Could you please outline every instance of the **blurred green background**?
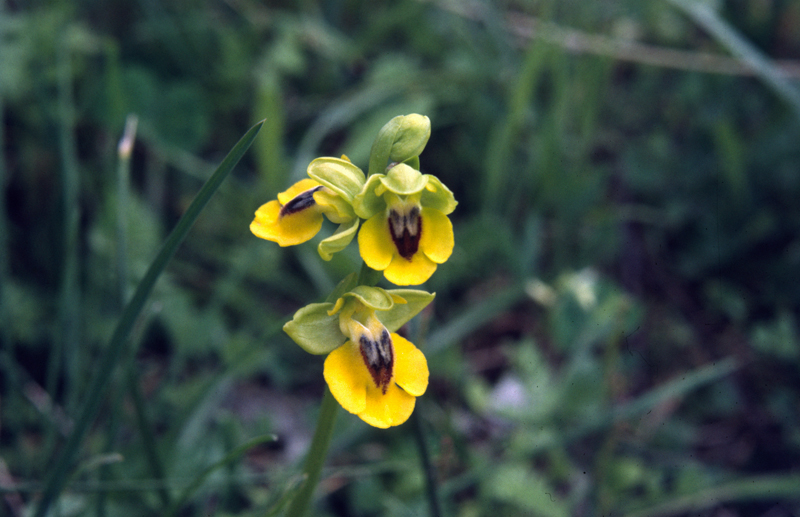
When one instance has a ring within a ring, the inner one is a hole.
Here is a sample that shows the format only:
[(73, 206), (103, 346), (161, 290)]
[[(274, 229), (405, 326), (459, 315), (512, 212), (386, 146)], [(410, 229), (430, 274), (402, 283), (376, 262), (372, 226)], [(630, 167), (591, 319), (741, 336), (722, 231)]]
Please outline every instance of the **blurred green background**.
[[(456, 193), (456, 250), (426, 285), (438, 298), (407, 330), (429, 360), (431, 383), (415, 412), (417, 420), (383, 432), (341, 411), (313, 516), (428, 515), (430, 509), (414, 426), (419, 425), (429, 453), (442, 514), (467, 517), (639, 515), (800, 516), (800, 354), (797, 325), (800, 285), (800, 2), (789, 0), (666, 1), (310, 0), (300, 1), (210, 0), (4, 1), (0, 22), (0, 372), (0, 515), (27, 516), (67, 437), (123, 306), (167, 235), (215, 166), (254, 122), (267, 119), (249, 152), (216, 194), (160, 279), (136, 326), (53, 515), (161, 516), (173, 504), (179, 516), (278, 514), (297, 486), (297, 467), (310, 440), (323, 387), (322, 358), (306, 355), (280, 329), (298, 307), (323, 299), (340, 278), (361, 265), (355, 246), (324, 264), (312, 243), (285, 249), (254, 237), (247, 228), (256, 209), (301, 176), (313, 157), (346, 155), (364, 169), (376, 131), (393, 116), (420, 112), (433, 120), (432, 138), (421, 157), (423, 172), (436, 175)], [(116, 147), (129, 114), (139, 117), (129, 177), (121, 169)], [(238, 446), (264, 434), (278, 437), (226, 459)]]

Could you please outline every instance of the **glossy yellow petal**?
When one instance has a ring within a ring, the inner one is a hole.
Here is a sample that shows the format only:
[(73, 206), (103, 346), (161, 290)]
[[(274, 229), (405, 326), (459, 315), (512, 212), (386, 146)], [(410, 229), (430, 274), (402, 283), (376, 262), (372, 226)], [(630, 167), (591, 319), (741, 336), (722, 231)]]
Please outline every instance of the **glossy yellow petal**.
[(418, 285), (423, 283), (430, 278), (437, 268), (437, 264), (429, 259), (425, 254), (420, 251), (413, 255), (411, 260), (406, 259), (397, 254), (395, 254), (390, 264), (384, 271), (384, 275), (387, 280), (397, 285)]
[(383, 270), (387, 268), (392, 261), (393, 256), (395, 252), (395, 247), (390, 235), (388, 225), (388, 221), (384, 213), (380, 212), (363, 223), (358, 235), (358, 240), (360, 253), (365, 263), (371, 268), (377, 270)]
[(434, 262), (440, 264), (445, 262), (449, 258), (452, 253), (454, 245), (454, 236), (452, 224), (447, 216), (440, 211), (435, 209), (423, 207), (421, 214), (422, 220), (422, 233), (419, 246), (423, 253)]
[(429, 372), (426, 359), (422, 352), (412, 343), (396, 333), (391, 334), (394, 350), (395, 359), (394, 368), (394, 382), (409, 394), (416, 397), (423, 395), (427, 388), (429, 376)]
[(368, 424), (380, 428), (386, 428), (404, 423), (410, 416), (414, 409), (416, 399), (392, 383), (384, 394), (378, 388), (371, 387), (367, 390), (366, 407), (358, 416)]
[(309, 178), (300, 180), (285, 191), (277, 195), (277, 198), (281, 205), (285, 205), (294, 198), (301, 193), (321, 185), (318, 182)]
[(324, 377), (334, 397), (341, 406), (350, 413), (361, 414), (367, 408), (367, 387), (372, 381), (357, 348), (349, 340), (341, 346), (332, 351), (325, 360), (324, 367)]
[(296, 245), (307, 241), (314, 237), (321, 229), (323, 217), (318, 209), (311, 208), (281, 217), (280, 215), (281, 205), (274, 200), (263, 205), (256, 211), (254, 219), (250, 226), (251, 232), (258, 237), (278, 243), (281, 247)]

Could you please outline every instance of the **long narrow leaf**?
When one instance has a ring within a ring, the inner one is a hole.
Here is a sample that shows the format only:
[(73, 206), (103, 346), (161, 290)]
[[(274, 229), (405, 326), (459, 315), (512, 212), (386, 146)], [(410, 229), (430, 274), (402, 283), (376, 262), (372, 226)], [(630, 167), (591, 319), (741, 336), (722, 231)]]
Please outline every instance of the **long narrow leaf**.
[(185, 489), (166, 514), (169, 517), (174, 516), (192, 495), (214, 471), (236, 460), (251, 448), (264, 443), (277, 441), (278, 437), (274, 435), (263, 435), (247, 442), (237, 447), (231, 451), (223, 458), (208, 467), (195, 477), (189, 485)]
[(694, 0), (667, 0), (672, 4), (689, 15), (696, 23), (705, 29), (721, 44), (747, 64), (765, 83), (792, 106), (796, 115), (800, 118), (800, 91), (788, 80), (781, 73), (776, 66), (753, 45), (744, 38), (705, 3)]
[(250, 129), (234, 147), (204, 185), (167, 239), (165, 243), (138, 286), (131, 300), (126, 306), (97, 368), (96, 373), (91, 382), (78, 418), (72, 433), (68, 439), (61, 454), (45, 481), (43, 496), (35, 514), (36, 517), (45, 517), (48, 509), (63, 488), (68, 474), (83, 439), (98, 411), (113, 371), (118, 362), (130, 332), (157, 280), (207, 203), (253, 142), (264, 121), (261, 121)]
[(759, 501), (799, 500), (798, 487), (800, 487), (800, 475), (791, 475), (762, 476), (743, 478), (713, 487), (704, 488), (694, 493), (682, 496), (645, 508), (628, 513), (626, 517), (653, 517), (683, 514), (695, 514), (714, 506), (737, 501)]

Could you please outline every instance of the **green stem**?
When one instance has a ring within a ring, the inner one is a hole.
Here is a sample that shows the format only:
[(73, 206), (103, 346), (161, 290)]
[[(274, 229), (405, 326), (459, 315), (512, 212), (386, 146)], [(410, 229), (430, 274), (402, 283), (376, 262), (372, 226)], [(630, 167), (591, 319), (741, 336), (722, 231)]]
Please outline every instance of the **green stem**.
[(440, 517), (442, 514), (439, 500), (437, 483), (435, 473), (430, 458), (430, 454), (426, 442), (421, 418), (419, 415), (419, 408), (411, 414), (415, 439), (419, 452), (422, 465), (426, 478), (426, 492), (428, 499), (430, 513), (431, 517)]
[(312, 500), (313, 493), (319, 480), (322, 468), (324, 464), (331, 439), (334, 425), (339, 406), (331, 394), (330, 389), (326, 386), (314, 435), (306, 459), (303, 469), (305, 480), (302, 487), (292, 502), (286, 515), (288, 517), (301, 517), (305, 516)]

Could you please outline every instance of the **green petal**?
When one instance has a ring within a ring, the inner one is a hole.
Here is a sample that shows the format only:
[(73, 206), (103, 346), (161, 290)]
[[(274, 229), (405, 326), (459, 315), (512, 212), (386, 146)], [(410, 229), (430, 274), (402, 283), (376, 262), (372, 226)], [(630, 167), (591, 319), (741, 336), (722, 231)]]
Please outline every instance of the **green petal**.
[(392, 168), (381, 180), (386, 189), (398, 195), (409, 195), (418, 193), (424, 190), (428, 182), (429, 175), (424, 176), (417, 170), (403, 163), (400, 163)]
[(430, 175), (424, 175), (427, 179), (427, 183), (425, 188), (422, 192), (421, 201), (422, 206), (437, 209), (445, 215), (452, 213), (456, 207), (458, 203), (454, 198), (453, 194), (437, 177)]
[(406, 302), (405, 304), (395, 303), (390, 310), (383, 312), (377, 312), (376, 316), (390, 332), (395, 332), (425, 308), (435, 298), (435, 293), (429, 293), (421, 290), (407, 289), (395, 289), (386, 291), (388, 294), (402, 297)]
[(340, 331), (338, 314), (328, 315), (328, 311), (333, 308), (333, 303), (314, 303), (302, 308), (295, 313), (292, 320), (284, 325), (283, 330), (302, 348), (309, 353), (317, 355), (328, 354), (346, 341), (346, 337)]
[(342, 250), (348, 246), (356, 234), (359, 224), (359, 219), (355, 218), (350, 221), (341, 224), (335, 233), (331, 236), (321, 241), (318, 246), (318, 252), (322, 259), (327, 261), (331, 259), (333, 254)]
[(385, 209), (386, 205), (381, 194), (376, 191), (379, 189), (384, 190), (381, 180), (384, 176), (383, 174), (377, 174), (369, 177), (361, 191), (353, 198), (353, 207), (356, 214), (363, 219), (368, 219), (379, 212)]
[(342, 296), (344, 298), (354, 298), (373, 310), (380, 311), (389, 311), (394, 305), (394, 301), (391, 295), (381, 288), (361, 285), (354, 288)]
[(309, 176), (339, 194), (348, 201), (352, 202), (353, 198), (361, 191), (366, 179), (364, 173), (356, 166), (347, 160), (330, 157), (323, 157), (313, 160), (309, 165), (307, 171)]

